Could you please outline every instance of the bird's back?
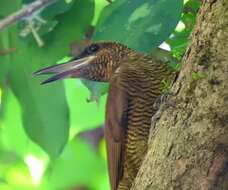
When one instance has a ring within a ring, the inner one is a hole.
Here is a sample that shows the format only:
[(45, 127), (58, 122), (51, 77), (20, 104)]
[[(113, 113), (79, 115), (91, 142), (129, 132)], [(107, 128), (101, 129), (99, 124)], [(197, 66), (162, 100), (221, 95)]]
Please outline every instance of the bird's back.
[(41, 83), (44, 84), (71, 77), (103, 82), (110, 82), (110, 86), (106, 108), (105, 131), (105, 137), (107, 146), (109, 174), (112, 190), (129, 190), (141, 164), (143, 158), (147, 150), (147, 144), (152, 115), (156, 112), (153, 106), (154, 102), (163, 92), (164, 86), (173, 80), (174, 72), (166, 66), (163, 62), (167, 57), (162, 54), (163, 60), (158, 60), (162, 52), (158, 51), (159, 55), (153, 58), (137, 52), (120, 43), (114, 42), (100, 42), (88, 44), (81, 53), (66, 63), (56, 65), (41, 69), (35, 73), (35, 75), (52, 74), (54, 75)]
[[(112, 190), (129, 190), (133, 180), (135, 177), (141, 164), (143, 158), (147, 150), (147, 144), (151, 122), (151, 116), (155, 113), (154, 102), (163, 92), (164, 88), (164, 83), (173, 80), (174, 72), (163, 63), (148, 56), (134, 53), (125, 58), (124, 62), (117, 70), (110, 83), (111, 87), (109, 92), (109, 96), (107, 104), (106, 122), (108, 126), (106, 126), (107, 130), (115, 131), (118, 127), (117, 133), (119, 137), (114, 143), (118, 144), (118, 150), (110, 149), (111, 145), (107, 145), (108, 147), (109, 167), (113, 169), (110, 171), (110, 175)], [(113, 140), (107, 139), (111, 144)], [(109, 123), (115, 123), (115, 126), (114, 126)]]

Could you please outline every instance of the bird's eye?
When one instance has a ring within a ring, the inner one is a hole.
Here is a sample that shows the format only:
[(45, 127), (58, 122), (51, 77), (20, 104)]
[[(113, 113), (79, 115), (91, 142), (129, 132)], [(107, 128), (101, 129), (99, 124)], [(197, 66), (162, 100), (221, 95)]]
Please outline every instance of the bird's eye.
[(99, 50), (99, 46), (96, 44), (94, 44), (92, 45), (87, 48), (87, 52), (90, 54), (95, 53)]

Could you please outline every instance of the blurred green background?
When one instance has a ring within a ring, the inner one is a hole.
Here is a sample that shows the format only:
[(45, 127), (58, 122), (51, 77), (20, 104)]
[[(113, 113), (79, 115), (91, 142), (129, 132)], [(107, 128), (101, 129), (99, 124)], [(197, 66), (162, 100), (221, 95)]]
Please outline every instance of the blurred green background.
[[(23, 19), (16, 24), (0, 31), (0, 190), (28, 190), (32, 189), (49, 190), (109, 190), (106, 162), (105, 143), (103, 137), (102, 129), (104, 121), (105, 106), (107, 86), (76, 79), (71, 79), (44, 86), (39, 84), (44, 78), (33, 78), (32, 73), (40, 68), (54, 64), (71, 53), (70, 45), (80, 43), (85, 37), (92, 25), (95, 29), (92, 39), (96, 41), (103, 40), (118, 41), (126, 44), (130, 47), (143, 52), (148, 53), (165, 41), (162, 46), (170, 50), (172, 55), (178, 59), (182, 58), (187, 45), (189, 36), (195, 23), (195, 17), (199, 7), (199, 0), (187, 0), (183, 2), (179, 0), (116, 0), (111, 3), (105, 0), (61, 0)], [(23, 5), (33, 2), (33, 0), (0, 0), (0, 21), (8, 15), (20, 9)], [(95, 101), (87, 102), (90, 97)]]

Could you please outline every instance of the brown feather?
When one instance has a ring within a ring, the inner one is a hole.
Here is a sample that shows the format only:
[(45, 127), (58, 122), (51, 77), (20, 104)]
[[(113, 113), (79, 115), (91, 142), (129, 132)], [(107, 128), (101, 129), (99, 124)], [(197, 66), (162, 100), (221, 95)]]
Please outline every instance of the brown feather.
[(124, 141), (125, 134), (127, 127), (127, 116), (126, 116), (128, 105), (127, 96), (125, 91), (118, 86), (118, 82), (117, 82), (114, 77), (113, 82), (113, 84), (111, 83), (108, 97), (106, 111), (105, 132), (105, 136), (107, 148), (108, 161), (109, 173), (110, 181), (112, 190), (116, 190), (118, 186), (119, 182), (123, 175), (123, 163)]
[[(45, 82), (51, 82), (58, 79), (66, 77), (83, 77), (81, 78), (97, 81), (110, 82), (110, 86), (106, 109), (105, 134), (107, 149), (109, 173), (110, 181), (112, 190), (130, 190), (134, 179), (136, 176), (147, 150), (147, 144), (150, 128), (152, 115), (157, 111), (153, 105), (156, 100), (163, 92), (164, 86), (172, 82), (175, 76), (175, 72), (164, 64), (165, 59), (160, 59), (160, 57), (153, 57), (135, 51), (121, 44), (113, 42), (103, 42), (99, 43), (93, 43), (86, 47), (79, 56), (74, 58), (72, 63), (70, 62), (65, 65), (57, 66), (40, 70), (35, 74), (43, 74), (52, 73), (57, 74)], [(65, 74), (66, 70), (71, 72)], [(71, 70), (72, 66), (75, 69)]]

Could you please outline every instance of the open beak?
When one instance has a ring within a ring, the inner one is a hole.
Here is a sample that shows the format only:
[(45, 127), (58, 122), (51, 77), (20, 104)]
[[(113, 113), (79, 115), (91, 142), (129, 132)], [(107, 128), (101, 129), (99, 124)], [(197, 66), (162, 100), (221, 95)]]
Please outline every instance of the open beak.
[(66, 78), (75, 77), (79, 77), (83, 74), (81, 72), (83, 68), (84, 68), (89, 65), (91, 61), (96, 57), (94, 56), (89, 56), (87, 57), (81, 58), (76, 60), (72, 60), (68, 62), (61, 64), (56, 65), (44, 68), (33, 73), (35, 76), (40, 75), (50, 74), (54, 74), (54, 75), (41, 83), (41, 84), (45, 84), (58, 80)]

